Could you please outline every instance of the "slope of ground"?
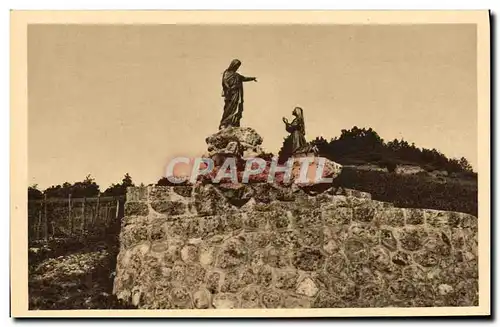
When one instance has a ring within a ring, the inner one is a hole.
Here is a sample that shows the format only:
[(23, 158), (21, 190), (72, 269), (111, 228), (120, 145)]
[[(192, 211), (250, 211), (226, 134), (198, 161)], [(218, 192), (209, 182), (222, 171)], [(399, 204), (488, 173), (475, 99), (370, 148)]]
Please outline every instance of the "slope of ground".
[(372, 170), (362, 170), (351, 167), (344, 167), (339, 177), (334, 180), (335, 185), (371, 193), (373, 199), (383, 201), (390, 202), (399, 207), (432, 209), (462, 212), (477, 216), (478, 205), (477, 204), (477, 179), (473, 179), (445, 178), (437, 179), (425, 173), (412, 175), (404, 175)]

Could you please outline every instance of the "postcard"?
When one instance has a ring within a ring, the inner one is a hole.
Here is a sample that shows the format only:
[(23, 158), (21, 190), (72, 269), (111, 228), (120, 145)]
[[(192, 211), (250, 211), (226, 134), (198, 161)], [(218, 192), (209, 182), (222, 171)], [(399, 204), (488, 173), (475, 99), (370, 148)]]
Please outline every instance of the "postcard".
[(11, 11), (11, 316), (22, 317), (319, 317), (490, 315), (490, 20), (489, 11)]

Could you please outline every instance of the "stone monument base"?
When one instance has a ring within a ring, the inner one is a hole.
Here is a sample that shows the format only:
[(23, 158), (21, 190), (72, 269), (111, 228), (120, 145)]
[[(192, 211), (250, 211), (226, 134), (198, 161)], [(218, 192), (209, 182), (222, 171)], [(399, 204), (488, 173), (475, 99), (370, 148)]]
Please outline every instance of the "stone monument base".
[[(368, 194), (357, 191), (331, 188), (312, 197), (297, 187), (280, 188), (263, 182), (251, 186), (252, 191), (245, 195), (248, 189), (234, 190), (211, 184), (188, 186), (129, 188), (120, 237), (120, 252), (118, 256), (114, 292), (119, 299), (143, 309), (238, 308), (331, 308), (453, 306), (478, 306), (477, 233), (477, 217), (461, 213), (432, 210), (396, 208), (392, 204), (371, 200)], [(238, 193), (247, 200), (242, 206), (231, 204), (231, 197)]]

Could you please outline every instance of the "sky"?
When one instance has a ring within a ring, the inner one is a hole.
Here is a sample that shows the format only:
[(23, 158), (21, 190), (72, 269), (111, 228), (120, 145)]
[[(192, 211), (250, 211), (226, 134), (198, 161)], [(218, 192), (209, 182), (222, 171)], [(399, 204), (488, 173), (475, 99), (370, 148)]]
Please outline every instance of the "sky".
[(254, 128), (263, 138), (264, 150), (277, 153), (286, 135), (282, 117), (294, 118), (290, 115), (295, 106), (303, 107), (308, 141), (322, 135), (326, 140), (340, 135), (340, 131), (354, 126), (372, 128), (385, 140), (404, 139), (420, 147), (435, 148), (449, 157), (466, 157), (476, 170), (477, 166), (476, 30), (474, 25), (422, 25), (92, 25), (30, 25), (28, 29), (28, 162), (29, 184), (38, 184), (39, 188), (82, 180), (90, 173), (103, 190), (112, 183), (120, 182), (125, 173), (129, 173), (137, 184), (152, 184), (162, 177), (168, 160), (177, 155), (193, 157), (206, 152), (205, 138), (216, 132), (222, 113), (221, 76), (233, 58), (242, 60), (240, 74), (258, 77), (258, 83), (245, 83), (245, 108), (241, 125)]

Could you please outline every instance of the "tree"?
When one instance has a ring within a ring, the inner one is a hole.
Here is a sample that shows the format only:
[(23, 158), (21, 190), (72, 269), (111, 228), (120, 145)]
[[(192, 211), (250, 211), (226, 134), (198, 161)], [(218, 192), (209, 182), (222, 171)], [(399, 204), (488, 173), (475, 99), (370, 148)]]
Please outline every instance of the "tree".
[(103, 194), (107, 196), (119, 196), (126, 195), (127, 187), (135, 186), (134, 185), (134, 184), (131, 176), (127, 173), (126, 173), (123, 178), (121, 183), (119, 184), (113, 184), (105, 190)]
[(28, 200), (35, 200), (42, 199), (43, 197), (43, 193), (38, 189), (38, 185), (36, 184), (34, 184), (28, 187)]
[(461, 168), (459, 160), (455, 159), (449, 159), (445, 168), (445, 169), (449, 174), (454, 173), (460, 172), (461, 170)]
[(99, 186), (96, 183), (93, 177), (90, 174), (86, 176), (86, 178), (81, 182), (77, 182), (73, 184), (71, 192), (72, 196), (76, 198), (83, 197), (93, 197), (97, 196), (100, 192)]
[(461, 157), (459, 161), (459, 164), (462, 171), (467, 172), (471, 172), (473, 171), (472, 167), (465, 157)]
[(77, 182), (73, 184), (65, 182), (61, 185), (50, 186), (43, 192), (50, 198), (67, 198), (70, 194), (75, 198), (88, 197), (92, 197), (96, 196), (100, 193), (99, 186), (91, 176), (90, 174), (81, 182)]
[(133, 186), (134, 186), (134, 184), (131, 177), (127, 172), (124, 176), (124, 178), (122, 180), (122, 186), (126, 187)]

